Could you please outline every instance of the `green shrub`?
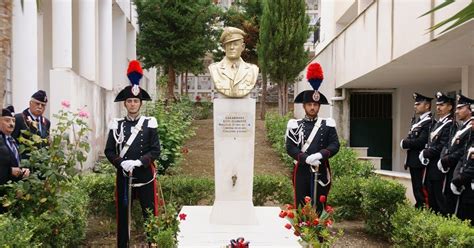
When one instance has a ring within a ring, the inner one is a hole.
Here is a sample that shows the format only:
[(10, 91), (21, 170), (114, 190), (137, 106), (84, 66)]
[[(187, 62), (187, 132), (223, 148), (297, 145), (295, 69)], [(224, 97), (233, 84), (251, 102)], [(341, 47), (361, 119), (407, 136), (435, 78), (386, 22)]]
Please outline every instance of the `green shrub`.
[(166, 201), (171, 202), (175, 205), (180, 209), (182, 205), (200, 205), (203, 203), (212, 203), (214, 196), (214, 184), (213, 180), (206, 178), (198, 178), (186, 176), (160, 176), (159, 181), (162, 187), (164, 198)]
[(293, 190), (291, 181), (288, 177), (282, 176), (258, 175), (254, 176), (253, 191), (253, 203), (257, 206), (263, 206), (267, 202), (273, 202), (271, 203), (282, 205), (293, 201)]
[(361, 186), (364, 179), (359, 177), (354, 177), (352, 174), (347, 176), (342, 176), (334, 179), (328, 199), (328, 204), (335, 207), (334, 217), (337, 219), (354, 219), (362, 215), (361, 203), (362, 197), (361, 190)]
[(474, 230), (467, 221), (462, 221), (454, 217), (443, 217), (427, 210), (420, 210), (406, 204), (399, 204), (397, 210), (392, 216), (390, 220), (392, 225), (391, 239), (396, 247), (474, 247)]
[(0, 247), (4, 248), (17, 247), (41, 247), (41, 243), (33, 242), (32, 238), (36, 230), (32, 217), (28, 218), (22, 218), (18, 219), (8, 214), (2, 214), (0, 217)]
[(172, 248), (177, 247), (177, 234), (179, 231), (179, 226), (178, 213), (176, 208), (171, 204), (167, 204), (166, 209), (162, 208), (160, 210), (160, 215), (156, 216), (151, 215), (144, 224), (144, 228), (147, 233), (147, 241), (158, 245), (158, 247), (168, 248)]
[(335, 156), (330, 159), (331, 172), (333, 177), (335, 178), (348, 175), (351, 175), (355, 177), (362, 177), (366, 178), (373, 175), (373, 167), (371, 163), (366, 161), (361, 161), (357, 159), (357, 153), (349, 147), (346, 146), (347, 141), (341, 140), (340, 142), (341, 144), (339, 152)]
[(278, 113), (272, 112), (268, 112), (265, 117), (265, 124), (267, 136), (273, 147), (279, 155), (281, 159), (287, 167), (293, 168), (293, 159), (288, 155), (286, 151), (285, 136), (286, 129), (288, 121), (291, 117), (290, 118), (291, 112), (284, 116), (280, 116)]
[(397, 182), (380, 178), (376, 176), (373, 176), (363, 181), (361, 186), (362, 201), (361, 206), (365, 216), (366, 230), (370, 233), (378, 235), (382, 235), (388, 238), (391, 230), (390, 218), (396, 210), (397, 203), (402, 203), (405, 199), (405, 189), (403, 185)]
[(164, 102), (158, 101), (152, 106), (146, 105), (146, 114), (153, 116), (158, 120), (158, 134), (160, 139), (161, 153), (157, 163), (159, 174), (165, 174), (166, 170), (171, 167), (176, 166), (182, 158), (182, 146), (187, 138), (193, 137), (194, 133), (193, 129), (191, 128), (193, 108), (189, 103), (189, 101), (180, 101), (166, 106)]
[[(89, 173), (84, 175), (78, 180), (77, 179), (77, 184), (86, 191), (90, 199), (88, 208), (90, 213), (97, 216), (102, 215), (109, 217), (115, 218), (115, 174), (108, 173), (110, 174), (102, 173), (104, 174), (94, 173)], [(111, 167), (115, 169), (112, 165)]]

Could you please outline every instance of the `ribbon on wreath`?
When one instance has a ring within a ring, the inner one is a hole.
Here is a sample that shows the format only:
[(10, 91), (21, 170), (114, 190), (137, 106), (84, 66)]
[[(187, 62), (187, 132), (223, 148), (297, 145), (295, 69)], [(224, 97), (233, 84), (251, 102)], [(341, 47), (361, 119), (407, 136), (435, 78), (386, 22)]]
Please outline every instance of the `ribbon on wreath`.
[(242, 237), (238, 237), (240, 238), (230, 240), (231, 246), (231, 248), (248, 248), (249, 246), (249, 241), (245, 242), (245, 239)]

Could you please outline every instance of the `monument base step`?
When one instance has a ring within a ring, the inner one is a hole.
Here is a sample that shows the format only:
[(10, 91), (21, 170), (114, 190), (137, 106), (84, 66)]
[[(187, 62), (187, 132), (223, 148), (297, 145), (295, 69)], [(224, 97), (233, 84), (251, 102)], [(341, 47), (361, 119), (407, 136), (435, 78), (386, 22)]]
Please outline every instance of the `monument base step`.
[(279, 207), (255, 207), (255, 211), (258, 221), (258, 225), (219, 225), (210, 223), (210, 215), (212, 210), (212, 206), (183, 206), (180, 213), (186, 213), (186, 220), (180, 222), (178, 237), (178, 247), (187, 248), (222, 248), (230, 244), (230, 240), (242, 237), (249, 242), (249, 247), (256, 248), (274, 248), (301, 247), (298, 242), (298, 238), (294, 235), (292, 230), (288, 230), (284, 226), (289, 221), (278, 216), (281, 210)]

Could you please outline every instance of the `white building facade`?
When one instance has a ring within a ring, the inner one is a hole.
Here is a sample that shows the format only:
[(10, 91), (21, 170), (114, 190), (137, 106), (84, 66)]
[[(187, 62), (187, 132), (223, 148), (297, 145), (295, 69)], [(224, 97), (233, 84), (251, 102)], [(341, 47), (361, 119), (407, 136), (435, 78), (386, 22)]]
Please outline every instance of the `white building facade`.
[[(338, 124), (339, 136), (347, 140), (350, 146), (364, 146), (369, 148), (369, 156), (382, 157), (382, 169), (397, 171), (403, 171), (405, 152), (399, 148), (399, 143), (408, 133), (413, 112), (413, 91), (433, 97), (438, 90), (454, 95), (459, 92), (474, 99), (474, 21), (472, 20), (442, 34), (440, 32), (450, 24), (430, 33), (428, 28), (450, 17), (472, 2), (468, 0), (459, 0), (444, 8), (428, 15), (419, 17), (444, 1), (440, 0), (320, 0), (318, 5), (321, 18), (320, 42), (315, 49), (315, 56), (311, 62), (319, 62), (323, 69), (325, 78), (320, 89), (330, 100), (333, 106), (321, 108), (320, 116), (325, 117), (332, 116)], [(295, 89), (295, 93), (311, 88), (306, 80), (301, 80)], [(301, 118), (304, 114), (302, 106), (295, 106), (295, 116)], [(432, 111), (436, 112), (434, 100)]]
[[(19, 0), (15, 0), (13, 8), (12, 33), (12, 50), (10, 78), (7, 87), (7, 104), (12, 104), (18, 113), (27, 107), (32, 94), (40, 89), (46, 90), (49, 100), (45, 116), (52, 120), (53, 127), (56, 122), (52, 116), (62, 108), (61, 100), (70, 100), (72, 111), (84, 107), (90, 114), (88, 122), (92, 131), (90, 137), (91, 150), (85, 167), (91, 167), (103, 151), (107, 133), (107, 124), (112, 118), (121, 116), (122, 104), (113, 102), (117, 93), (129, 83), (126, 73), (128, 62), (136, 58), (136, 38), (138, 29), (136, 12), (131, 0), (83, 0), (79, 1), (63, 0), (24, 0), (23, 10)], [(154, 96), (156, 91), (156, 69), (146, 71), (140, 85)]]

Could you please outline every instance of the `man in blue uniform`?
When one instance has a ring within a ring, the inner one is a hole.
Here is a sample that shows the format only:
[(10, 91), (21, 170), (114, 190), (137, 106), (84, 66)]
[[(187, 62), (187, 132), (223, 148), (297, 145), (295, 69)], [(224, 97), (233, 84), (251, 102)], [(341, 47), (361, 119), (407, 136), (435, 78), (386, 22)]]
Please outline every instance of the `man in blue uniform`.
[[(320, 85), (323, 79), (322, 70), (319, 64), (315, 63), (310, 65), (308, 69), (307, 78), (314, 90), (307, 90), (300, 93), (295, 99), (294, 103), (303, 103), (303, 107), (306, 115), (303, 119), (297, 120), (293, 119), (288, 122), (286, 134), (286, 149), (288, 154), (295, 159), (295, 164), (293, 174), (293, 182), (295, 198), (295, 207), (301, 206), (305, 204), (305, 197), (308, 196), (312, 198), (312, 205), (316, 204), (316, 208), (318, 212), (322, 211), (323, 205), (319, 200), (321, 195), (328, 195), (331, 183), (331, 176), (329, 163), (328, 159), (336, 154), (339, 150), (340, 146), (334, 120), (330, 118), (325, 119), (318, 116), (320, 106), (329, 104), (326, 97), (318, 91)], [(314, 186), (317, 180), (317, 187)], [(314, 195), (316, 188), (316, 198)]]
[(426, 167), (422, 165), (418, 157), (420, 153), (425, 147), (427, 143), (431, 127), (435, 122), (431, 113), (431, 104), (432, 98), (424, 96), (418, 93), (414, 93), (413, 97), (415, 101), (414, 106), (414, 110), (418, 118), (413, 118), (411, 127), (407, 137), (400, 142), (401, 149), (407, 149), (407, 155), (405, 163), (405, 169), (408, 167), (410, 171), (413, 192), (416, 202), (414, 207), (420, 208), (425, 205), (427, 198), (427, 192), (423, 192), (422, 186), (426, 173)]
[[(139, 198), (144, 218), (147, 218), (147, 210), (150, 210), (154, 215), (158, 215), (158, 202), (156, 192), (156, 176), (154, 162), (160, 156), (160, 146), (157, 129), (157, 120), (153, 117), (148, 117), (140, 115), (140, 109), (142, 102), (151, 100), (149, 94), (137, 85), (143, 74), (142, 70), (138, 61), (134, 60), (130, 62), (127, 74), (133, 85), (125, 87), (116, 97), (115, 102), (124, 101), (124, 105), (127, 110), (127, 115), (123, 118), (113, 119), (109, 125), (110, 130), (105, 150), (104, 152), (108, 160), (117, 168), (116, 179), (117, 232), (117, 243), (118, 247), (127, 247), (129, 244), (129, 229), (128, 208), (134, 196)], [(130, 174), (132, 174), (132, 184), (130, 185)], [(132, 192), (128, 191), (132, 188)]]
[(457, 165), (455, 169), (453, 174), (453, 178), (450, 185), (451, 190), (457, 197), (456, 201), (455, 210), (456, 216), (463, 220), (468, 219), (471, 221), (471, 225), (474, 225), (474, 155), (474, 104), (470, 104), (471, 114), (472, 115), (470, 125), (471, 127), (469, 131), (468, 138), (468, 142), (464, 153), (460, 161)]
[(453, 122), (454, 99), (440, 92), (436, 93), (437, 114), (439, 118), (438, 122), (433, 127), (431, 130), (427, 146), (420, 154), (419, 158), (421, 163), (427, 167), (427, 173), (425, 183), (428, 193), (428, 197), (429, 207), (434, 211), (440, 213), (446, 213), (445, 198), (443, 194), (443, 173), (438, 169), (437, 165), (441, 155), (442, 150), (449, 140), (450, 133)]
[(453, 194), (449, 186), (450, 183), (453, 177), (453, 173), (456, 166), (460, 161), (465, 152), (467, 146), (470, 141), (471, 117), (471, 112), (470, 105), (474, 104), (474, 100), (466, 97), (460, 94), (457, 98), (456, 112), (455, 113), (457, 118), (460, 123), (459, 127), (452, 132), (449, 141), (443, 150), (441, 159), (438, 162), (438, 168), (445, 176), (443, 188), (446, 199), (446, 214), (453, 214), (455, 210), (456, 198)]

